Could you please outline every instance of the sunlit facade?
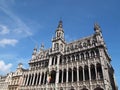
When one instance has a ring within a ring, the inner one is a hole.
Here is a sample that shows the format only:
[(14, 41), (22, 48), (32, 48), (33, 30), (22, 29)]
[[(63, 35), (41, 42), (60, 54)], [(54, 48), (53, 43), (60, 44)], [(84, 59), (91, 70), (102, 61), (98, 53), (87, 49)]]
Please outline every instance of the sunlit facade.
[(40, 50), (37, 50), (37, 47), (35, 47), (33, 52), (32, 57), (29, 63), (29, 67), (30, 66), (28, 71), (24, 71), (23, 76), (23, 81), (20, 90), (117, 90), (114, 79), (114, 71), (110, 63), (111, 62), (111, 58), (108, 54), (107, 50), (102, 34), (100, 26), (97, 24), (94, 25), (94, 33), (91, 35), (87, 37), (82, 38), (69, 43), (66, 42), (64, 36), (64, 32), (62, 22), (60, 20), (57, 28), (55, 32), (55, 36), (52, 40), (52, 47), (46, 50), (45, 51), (44, 46), (42, 43)]

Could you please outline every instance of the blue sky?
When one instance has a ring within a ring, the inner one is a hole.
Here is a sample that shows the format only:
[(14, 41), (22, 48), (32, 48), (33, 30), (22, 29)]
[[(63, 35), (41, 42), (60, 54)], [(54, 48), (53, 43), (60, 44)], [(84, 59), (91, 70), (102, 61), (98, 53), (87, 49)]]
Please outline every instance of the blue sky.
[(36, 44), (39, 46), (43, 43), (44, 43), (46, 49), (51, 47), (51, 40), (55, 33), (56, 28), (58, 24), (58, 22), (62, 17), (66, 41), (70, 42), (71, 41), (90, 35), (94, 33), (93, 26), (95, 22), (99, 23), (102, 29), (104, 39), (106, 43), (108, 50), (109, 53), (112, 59), (112, 63), (113, 67), (115, 70), (115, 74), (118, 85), (119, 87), (120, 85), (120, 62), (119, 58), (120, 50), (119, 51), (120, 41), (119, 37), (120, 33), (120, 1), (118, 0), (65, 0), (0, 0), (0, 74), (4, 74), (10, 71), (15, 71), (16, 68), (18, 63), (21, 62), (23, 63), (25, 68), (28, 68), (28, 63), (31, 57), (34, 48)]

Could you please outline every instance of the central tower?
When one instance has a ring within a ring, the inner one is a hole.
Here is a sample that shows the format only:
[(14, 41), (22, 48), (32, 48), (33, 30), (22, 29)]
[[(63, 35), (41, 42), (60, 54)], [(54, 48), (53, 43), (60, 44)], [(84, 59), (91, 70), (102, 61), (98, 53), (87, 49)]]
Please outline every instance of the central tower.
[(65, 43), (64, 32), (63, 28), (62, 21), (60, 20), (57, 28), (55, 33), (55, 37), (52, 39), (52, 51), (63, 51), (64, 49)]

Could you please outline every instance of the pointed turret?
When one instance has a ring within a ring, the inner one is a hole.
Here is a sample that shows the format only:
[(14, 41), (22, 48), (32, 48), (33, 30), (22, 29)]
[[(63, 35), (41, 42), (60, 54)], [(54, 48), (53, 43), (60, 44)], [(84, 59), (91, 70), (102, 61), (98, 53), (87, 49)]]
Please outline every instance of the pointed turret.
[(99, 25), (97, 24), (99, 23), (95, 23), (94, 26), (94, 31), (97, 33), (101, 33), (101, 29)]
[(40, 49), (40, 51), (43, 51), (44, 49), (44, 44), (42, 42)]
[(23, 65), (24, 64), (20, 63), (18, 65), (18, 69), (21, 69)]
[(98, 42), (103, 44), (105, 46), (103, 38), (101, 29), (99, 25), (97, 24), (99, 23), (95, 23), (94, 26), (95, 35)]
[(62, 22), (62, 20), (60, 20), (58, 26), (58, 28), (62, 28), (63, 27)]
[(35, 55), (36, 57), (37, 51), (37, 45), (36, 45), (33, 51), (32, 55), (32, 59), (34, 59)]

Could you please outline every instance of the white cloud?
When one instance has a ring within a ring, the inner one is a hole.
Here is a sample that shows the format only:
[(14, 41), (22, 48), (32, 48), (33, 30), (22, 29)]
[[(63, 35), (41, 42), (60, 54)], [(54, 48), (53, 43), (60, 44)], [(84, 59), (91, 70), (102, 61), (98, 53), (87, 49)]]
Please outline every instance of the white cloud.
[(0, 75), (2, 73), (6, 74), (6, 73), (10, 72), (10, 67), (11, 69), (12, 65), (11, 63), (7, 64), (4, 64), (6, 63), (2, 60), (0, 60), (0, 73), (1, 71)]
[(7, 27), (3, 25), (0, 25), (0, 35), (4, 35), (9, 33), (9, 31)]
[(1, 47), (5, 47), (7, 45), (15, 46), (18, 42), (18, 40), (14, 39), (4, 39), (0, 40), (0, 45)]

